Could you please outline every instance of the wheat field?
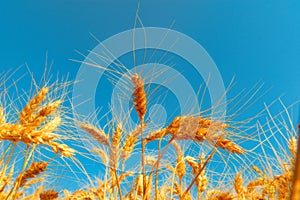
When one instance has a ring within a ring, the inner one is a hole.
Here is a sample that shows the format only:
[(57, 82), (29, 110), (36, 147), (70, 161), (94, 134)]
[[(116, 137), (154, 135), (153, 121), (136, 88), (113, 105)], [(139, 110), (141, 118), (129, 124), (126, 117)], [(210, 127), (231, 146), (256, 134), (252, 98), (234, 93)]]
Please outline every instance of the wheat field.
[[(126, 94), (132, 98), (131, 106), (138, 118), (137, 126), (132, 127), (130, 131), (123, 129), (127, 121), (109, 119), (105, 127), (100, 127), (91, 120), (80, 121), (67, 110), (71, 108), (64, 105), (68, 100), (69, 91), (68, 87), (71, 83), (64, 81), (52, 83), (45, 82), (41, 87), (35, 84), (30, 94), (21, 94), (14, 100), (10, 100), (9, 95), (5, 93), (4, 80), (1, 81), (0, 126), (1, 155), (0, 166), (0, 195), (2, 199), (9, 200), (13, 199), (68, 200), (95, 200), (110, 199), (133, 200), (147, 200), (154, 199), (158, 200), (175, 199), (185, 200), (194, 199), (224, 200), (265, 199), (299, 199), (299, 170), (300, 164), (297, 158), (297, 129), (291, 121), (289, 109), (280, 101), (283, 110), (276, 114), (271, 114), (269, 109), (264, 110), (269, 117), (265, 122), (257, 122), (254, 133), (249, 137), (244, 133), (242, 137), (237, 139), (238, 131), (230, 121), (220, 121), (213, 119), (208, 115), (188, 115), (178, 116), (170, 120), (168, 125), (157, 130), (149, 129), (145, 117), (148, 111), (147, 107), (149, 95), (141, 75), (133, 72), (127, 79), (131, 82), (133, 93)], [(92, 160), (96, 157), (100, 158), (96, 162), (99, 167), (101, 175), (97, 175), (88, 173), (84, 162), (80, 162), (79, 156)], [(81, 182), (81, 178), (85, 180), (84, 184), (79, 184), (77, 188), (65, 189), (55, 185), (72, 184), (76, 182)], [(184, 141), (189, 141), (198, 146), (194, 151), (187, 150)], [(78, 140), (88, 140), (95, 144), (88, 148), (79, 144)], [(138, 156), (138, 165), (130, 166), (132, 156)], [(221, 170), (214, 166), (221, 161), (228, 170)], [(247, 140), (256, 141), (256, 145), (248, 149), (246, 144)], [(73, 133), (75, 129), (80, 129), (85, 135), (80, 137)], [(63, 176), (49, 185), (53, 177)], [(148, 145), (157, 147), (148, 152)], [(64, 174), (60, 173), (61, 168), (65, 170)], [(54, 166), (60, 165), (59, 170)]]

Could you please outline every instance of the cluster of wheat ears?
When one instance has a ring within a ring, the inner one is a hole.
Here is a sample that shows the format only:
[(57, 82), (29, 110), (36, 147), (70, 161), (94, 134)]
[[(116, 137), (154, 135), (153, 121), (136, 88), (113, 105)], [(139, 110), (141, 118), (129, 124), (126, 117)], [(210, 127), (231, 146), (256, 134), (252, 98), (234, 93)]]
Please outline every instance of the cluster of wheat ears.
[[(208, 164), (217, 152), (221, 150), (228, 153), (223, 156), (236, 156), (244, 154), (248, 150), (243, 148), (227, 136), (226, 132), (230, 124), (212, 119), (208, 117), (189, 115), (175, 117), (165, 128), (145, 134), (146, 127), (145, 116), (147, 112), (147, 95), (142, 77), (135, 72), (130, 79), (133, 85), (133, 107), (137, 114), (139, 122), (130, 133), (126, 133), (121, 123), (113, 124), (114, 127), (110, 127), (111, 132), (107, 133), (102, 129), (91, 123), (81, 122), (76, 121), (76, 126), (92, 137), (94, 141), (100, 144), (98, 148), (93, 150), (101, 159), (105, 167), (105, 178), (99, 178), (85, 187), (74, 190), (52, 188), (43, 180), (48, 178), (42, 174), (47, 174), (48, 167), (54, 159), (46, 159), (36, 158), (35, 154), (37, 150), (41, 155), (43, 148), (48, 150), (64, 159), (76, 159), (76, 155), (81, 153), (76, 148), (72, 147), (72, 143), (66, 141), (66, 134), (60, 134), (65, 130), (58, 128), (65, 124), (61, 115), (65, 113), (61, 105), (65, 98), (58, 99), (48, 94), (55, 86), (47, 86), (37, 89), (37, 94), (29, 98), (27, 104), (20, 110), (6, 108), (2, 103), (0, 109), (0, 140), (2, 144), (0, 166), (0, 199), (31, 199), (52, 200), (56, 199), (75, 200), (117, 199), (130, 200), (140, 199), (145, 200), (154, 199), (158, 200), (173, 199), (179, 199), (183, 200), (194, 199), (226, 200), (233, 199), (289, 199), (292, 191), (297, 189), (297, 181), (293, 175), (296, 167), (297, 148), (296, 131), (291, 131), (289, 140), (286, 145), (285, 157), (280, 160), (282, 170), (277, 173), (272, 173), (272, 163), (267, 164), (263, 167), (254, 165), (249, 167), (253, 172), (253, 176), (238, 170), (232, 176), (231, 183), (222, 182), (214, 183), (207, 171)], [(207, 141), (212, 150), (207, 154), (201, 151), (196, 155), (189, 155), (181, 145), (179, 141), (191, 141), (200, 145)], [(135, 171), (125, 170), (127, 162), (137, 147), (141, 153), (140, 164)], [(157, 143), (156, 155), (147, 155), (145, 150), (146, 146), (156, 141)], [(167, 157), (175, 162), (163, 162), (167, 149), (171, 148), (175, 149), (173, 157)], [(169, 182), (163, 173), (167, 173), (173, 178)], [(166, 142), (163, 149), (160, 142), (164, 140)], [(297, 199), (297, 190), (291, 198)], [(17, 117), (13, 117), (13, 112), (17, 113)], [(14, 154), (18, 154), (18, 158)]]

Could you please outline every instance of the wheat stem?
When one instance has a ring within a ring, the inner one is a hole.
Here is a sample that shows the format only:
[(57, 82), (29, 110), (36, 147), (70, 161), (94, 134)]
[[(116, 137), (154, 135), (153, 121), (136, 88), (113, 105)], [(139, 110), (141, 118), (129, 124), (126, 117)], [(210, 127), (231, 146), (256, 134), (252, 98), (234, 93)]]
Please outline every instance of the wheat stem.
[(184, 199), (184, 198), (192, 187), (196, 181), (198, 177), (199, 177), (206, 166), (217, 150), (216, 148), (215, 148), (206, 160), (203, 165), (200, 169), (198, 173), (188, 187), (183, 194), (181, 198)]
[(116, 169), (113, 169), (115, 174), (117, 186), (118, 188), (120, 199), (121, 200), (122, 200), (122, 191), (120, 186), (119, 179)]
[[(156, 200), (158, 200), (158, 190), (159, 192), (158, 186), (159, 170), (159, 162), (157, 165), (155, 177), (155, 194)], [(161, 144), (162, 138), (161, 138), (158, 143), (158, 157), (160, 157), (161, 148)]]
[[(6, 171), (7, 168), (13, 155), (16, 145), (17, 144), (13, 143), (13, 146), (9, 154), (9, 156), (5, 164), (4, 169), (6, 170), (2, 170), (2, 172), (0, 176), (1, 177), (3, 176)], [(9, 181), (8, 179), (6, 182), (5, 180), (5, 182), (0, 189), (0, 193), (2, 193)], [(3, 159), (4, 161), (4, 158)], [(12, 167), (13, 169), (13, 166)]]
[[(24, 160), (21, 171), (19, 175), (21, 178), (22, 176), (22, 175), (24, 172), (26, 166), (28, 162), (27, 160), (29, 159), (27, 159), (29, 148), (31, 146), (27, 145), (26, 144), (26, 149), (24, 157)], [(18, 190), (19, 180), (17, 179), (15, 183), (13, 188), (10, 191), (6, 197), (6, 199), (4, 200), (8, 200), (10, 196), (13, 192), (14, 191), (16, 190), (15, 195), (12, 197), (15, 199), (17, 195), (16, 195)]]
[[(153, 165), (149, 174), (149, 178), (150, 177), (152, 176), (155, 169), (158, 169), (158, 165), (162, 157), (163, 157), (171, 143), (174, 141), (175, 137), (175, 135), (173, 135), (171, 139), (168, 142), (164, 148), (162, 152), (156, 161), (154, 165)], [(149, 185), (147, 185), (146, 190), (146, 194), (150, 188), (149, 189)]]

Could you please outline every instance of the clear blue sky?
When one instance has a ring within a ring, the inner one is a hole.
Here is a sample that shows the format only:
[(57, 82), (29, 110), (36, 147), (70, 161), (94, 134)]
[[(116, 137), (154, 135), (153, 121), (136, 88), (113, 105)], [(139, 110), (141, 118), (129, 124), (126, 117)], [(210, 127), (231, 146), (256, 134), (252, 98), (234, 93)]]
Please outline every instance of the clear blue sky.
[[(299, 88), (300, 84), (300, 12), (300, 2), (296, 0), (285, 1), (273, 0), (263, 0), (245, 1), (233, 0), (229, 1), (215, 0), (188, 1), (168, 0), (162, 1), (158, 0), (146, 1), (142, 0), (140, 14), (145, 26), (170, 27), (171, 23), (175, 21), (174, 29), (184, 33), (196, 40), (207, 50), (219, 68), (225, 81), (229, 81), (235, 74), (238, 86), (242, 88), (250, 88), (256, 81), (261, 80), (266, 83), (267, 87), (273, 87), (272, 92), (274, 97), (283, 94), (287, 95), (287, 104), (300, 98)], [(112, 0), (108, 1), (98, 0), (64, 0), (42, 1), (33, 0), (25, 1), (1, 1), (0, 6), (0, 67), (1, 71), (15, 68), (27, 62), (32, 72), (39, 73), (45, 60), (45, 55), (48, 51), (50, 61), (54, 61), (53, 72), (59, 72), (63, 74), (69, 73), (74, 78), (80, 64), (67, 60), (71, 58), (78, 58), (78, 54), (73, 51), (76, 49), (82, 51), (94, 48), (97, 44), (88, 33), (93, 33), (98, 39), (103, 40), (119, 32), (132, 28), (137, 4), (136, 0), (120, 1)]]

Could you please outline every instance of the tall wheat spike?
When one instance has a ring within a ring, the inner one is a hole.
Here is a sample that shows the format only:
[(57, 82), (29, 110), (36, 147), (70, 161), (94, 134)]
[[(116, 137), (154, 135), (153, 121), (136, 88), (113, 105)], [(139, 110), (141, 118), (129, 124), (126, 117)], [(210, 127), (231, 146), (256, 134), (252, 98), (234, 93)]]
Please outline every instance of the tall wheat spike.
[(134, 94), (133, 92), (134, 100), (134, 105), (138, 114), (139, 117), (142, 122), (144, 121), (144, 118), (147, 110), (146, 105), (147, 105), (146, 94), (144, 87), (144, 82), (140, 76), (136, 73), (135, 73), (132, 78), (132, 81), (134, 85)]

